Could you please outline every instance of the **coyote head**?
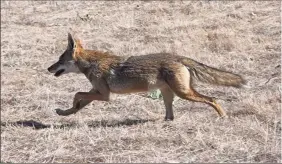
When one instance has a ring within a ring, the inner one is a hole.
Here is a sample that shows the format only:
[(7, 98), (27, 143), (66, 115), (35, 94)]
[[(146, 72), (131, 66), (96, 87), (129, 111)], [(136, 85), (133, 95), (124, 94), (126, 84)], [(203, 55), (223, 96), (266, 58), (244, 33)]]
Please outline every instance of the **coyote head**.
[(67, 48), (64, 53), (60, 56), (58, 61), (49, 67), (48, 70), (51, 73), (55, 73), (53, 74), (57, 77), (63, 74), (69, 73), (72, 72), (78, 73), (80, 72), (76, 64), (75, 65), (75, 60), (73, 59), (73, 55), (74, 51), (75, 43), (70, 33), (68, 33), (68, 44)]

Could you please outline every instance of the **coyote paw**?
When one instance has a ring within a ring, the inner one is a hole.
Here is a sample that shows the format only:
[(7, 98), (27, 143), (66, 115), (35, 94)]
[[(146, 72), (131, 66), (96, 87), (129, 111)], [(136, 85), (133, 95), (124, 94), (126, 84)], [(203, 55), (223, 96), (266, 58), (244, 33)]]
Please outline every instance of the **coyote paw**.
[(228, 115), (224, 115), (219, 117), (215, 120), (217, 121), (221, 120), (225, 120), (228, 119)]
[(58, 108), (56, 109), (55, 110), (58, 115), (64, 116), (69, 115), (68, 112), (67, 114), (65, 110), (62, 110)]
[(224, 114), (226, 115), (221, 116), (222, 119), (228, 119), (229, 118), (228, 115)]
[(168, 121), (173, 121), (174, 119), (174, 117), (165, 117), (165, 119), (163, 120)]

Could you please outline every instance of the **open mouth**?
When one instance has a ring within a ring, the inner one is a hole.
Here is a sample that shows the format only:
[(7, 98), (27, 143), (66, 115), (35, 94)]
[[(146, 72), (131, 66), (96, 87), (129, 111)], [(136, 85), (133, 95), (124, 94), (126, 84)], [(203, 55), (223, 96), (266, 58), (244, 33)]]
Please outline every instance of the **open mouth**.
[(57, 71), (57, 72), (53, 75), (57, 77), (61, 75), (65, 70), (66, 69), (61, 69)]

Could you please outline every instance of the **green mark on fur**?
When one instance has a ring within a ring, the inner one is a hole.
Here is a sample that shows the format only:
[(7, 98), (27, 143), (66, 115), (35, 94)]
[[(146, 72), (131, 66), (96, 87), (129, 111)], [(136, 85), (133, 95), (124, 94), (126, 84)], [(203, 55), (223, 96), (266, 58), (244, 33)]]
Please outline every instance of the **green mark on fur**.
[(162, 95), (160, 90), (153, 90), (155, 91), (150, 91), (152, 92), (148, 93), (148, 97), (152, 98), (153, 99), (158, 99), (162, 98)]

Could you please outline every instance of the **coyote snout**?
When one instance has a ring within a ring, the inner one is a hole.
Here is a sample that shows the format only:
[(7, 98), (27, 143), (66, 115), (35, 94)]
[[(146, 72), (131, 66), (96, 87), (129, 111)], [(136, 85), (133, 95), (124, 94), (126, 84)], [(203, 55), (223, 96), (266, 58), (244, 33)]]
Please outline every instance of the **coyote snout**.
[(54, 74), (56, 77), (60, 76), (64, 71), (65, 73), (65, 68), (62, 66), (61, 66), (59, 62), (54, 63), (56, 64), (51, 65), (48, 69), (49, 72), (52, 73), (56, 73)]
[(60, 56), (59, 61), (48, 68), (48, 72), (55, 73), (55, 76), (59, 76), (66, 73), (72, 72), (83, 73), (91, 83), (93, 87), (89, 92), (79, 92), (75, 94), (72, 108), (66, 110), (56, 109), (57, 114), (65, 116), (75, 113), (94, 100), (105, 101), (109, 101), (109, 97), (111, 93), (119, 93), (117, 94), (140, 92), (146, 92), (152, 89), (160, 89), (162, 94), (166, 111), (165, 120), (173, 120), (174, 118), (172, 106), (173, 99), (175, 95), (183, 99), (198, 102), (206, 103), (215, 109), (219, 115), (223, 117), (227, 115), (225, 112), (213, 97), (208, 97), (197, 92), (193, 87), (193, 83), (194, 79), (214, 84), (228, 86), (239, 87), (246, 82), (240, 75), (210, 67), (196, 61), (183, 56), (179, 56), (166, 53), (159, 53), (140, 56), (117, 56), (107, 53), (91, 50), (83, 49), (79, 41), (74, 41), (70, 33), (68, 36), (68, 46), (65, 52)]
[(63, 63), (60, 61), (57, 62), (49, 67), (48, 70), (50, 73), (54, 73), (54, 77), (55, 76), (57, 77), (62, 75), (63, 74), (69, 73), (72, 72), (79, 73), (79, 71), (75, 64), (74, 65), (74, 61), (68, 61)]

